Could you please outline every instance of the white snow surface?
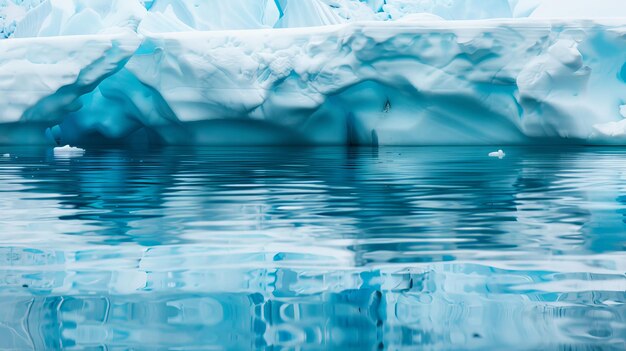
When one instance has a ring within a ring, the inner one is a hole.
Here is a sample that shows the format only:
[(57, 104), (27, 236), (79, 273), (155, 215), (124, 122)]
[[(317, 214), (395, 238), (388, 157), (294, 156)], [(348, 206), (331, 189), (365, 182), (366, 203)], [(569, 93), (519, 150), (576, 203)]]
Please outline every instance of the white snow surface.
[(626, 144), (626, 3), (622, 0), (281, 0), (231, 0), (224, 2), (192, 0), (161, 0), (142, 2), (135, 0), (0, 0), (0, 39), (0, 70), (0, 144), (65, 144), (146, 142), (172, 144), (313, 144), (386, 145), (576, 143), (595, 144)]

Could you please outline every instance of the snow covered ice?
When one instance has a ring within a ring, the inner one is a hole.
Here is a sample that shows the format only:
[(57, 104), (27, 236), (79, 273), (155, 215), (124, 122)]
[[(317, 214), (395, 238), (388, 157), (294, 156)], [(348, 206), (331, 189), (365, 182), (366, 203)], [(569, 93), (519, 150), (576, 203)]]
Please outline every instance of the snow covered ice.
[(547, 143), (626, 144), (626, 4), (621, 0), (439, 0), (422, 1), (404, 0), (233, 0), (226, 2), (182, 0), (161, 0), (142, 2), (135, 0), (59, 0), (37, 1), (0, 0), (0, 46), (0, 144), (62, 144), (82, 145), (91, 143), (222, 144), (253, 145), (274, 144), (357, 145), (512, 144)]

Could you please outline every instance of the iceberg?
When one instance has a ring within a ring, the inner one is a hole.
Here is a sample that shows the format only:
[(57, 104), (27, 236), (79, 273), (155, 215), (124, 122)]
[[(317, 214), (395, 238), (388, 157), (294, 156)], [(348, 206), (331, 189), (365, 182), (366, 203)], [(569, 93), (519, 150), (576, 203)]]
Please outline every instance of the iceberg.
[(54, 0), (25, 2), (0, 0), (0, 12), (6, 39), (0, 41), (0, 106), (0, 144), (64, 144), (117, 143), (233, 145), (502, 145), (540, 143), (561, 144), (626, 144), (626, 5), (620, 0), (576, 1), (546, 0), (363, 0), (233, 0), (226, 2), (201, 2), (190, 0), (116, 1)]

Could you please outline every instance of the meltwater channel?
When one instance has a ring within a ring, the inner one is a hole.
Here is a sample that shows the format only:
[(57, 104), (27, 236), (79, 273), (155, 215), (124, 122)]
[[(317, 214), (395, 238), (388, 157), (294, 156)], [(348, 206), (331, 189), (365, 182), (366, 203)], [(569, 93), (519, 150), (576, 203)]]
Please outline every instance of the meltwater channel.
[(507, 148), (504, 159), (486, 157), (492, 149), (479, 147), (433, 148), (165, 148), (142, 150), (88, 149), (84, 155), (55, 156), (51, 149), (2, 147), (0, 159), (0, 349), (74, 350), (171, 349), (244, 350), (248, 349), (429, 350), (625, 350), (626, 339), (626, 148)]

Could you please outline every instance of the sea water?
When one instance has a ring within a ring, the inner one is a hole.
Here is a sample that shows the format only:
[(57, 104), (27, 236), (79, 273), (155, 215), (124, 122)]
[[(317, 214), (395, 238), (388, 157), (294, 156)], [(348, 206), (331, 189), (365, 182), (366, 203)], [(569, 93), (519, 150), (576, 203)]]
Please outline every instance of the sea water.
[(626, 148), (504, 148), (505, 158), (488, 157), (494, 148), (467, 147), (439, 148), (165, 148), (133, 150), (91, 149), (75, 154), (57, 154), (50, 148), (2, 148), (0, 162), (0, 349), (139, 350), (176, 349), (246, 350), (250, 349), (431, 350), (624, 350), (626, 343)]

